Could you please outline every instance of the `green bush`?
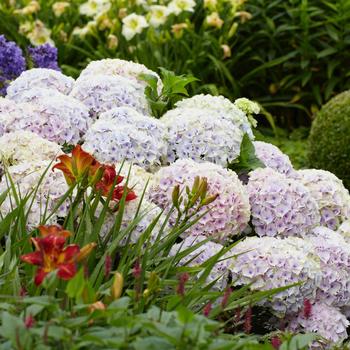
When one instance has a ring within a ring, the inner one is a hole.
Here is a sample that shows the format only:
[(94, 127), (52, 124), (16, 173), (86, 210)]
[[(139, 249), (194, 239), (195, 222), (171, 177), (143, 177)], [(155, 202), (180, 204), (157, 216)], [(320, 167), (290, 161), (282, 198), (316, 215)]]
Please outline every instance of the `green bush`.
[(350, 144), (349, 140), (350, 130), (350, 91), (346, 91), (336, 96), (327, 103), (316, 116), (311, 131), (309, 139), (309, 160), (312, 167), (325, 169), (334, 173), (343, 180), (345, 185), (350, 188), (350, 175), (349, 171), (350, 167)]

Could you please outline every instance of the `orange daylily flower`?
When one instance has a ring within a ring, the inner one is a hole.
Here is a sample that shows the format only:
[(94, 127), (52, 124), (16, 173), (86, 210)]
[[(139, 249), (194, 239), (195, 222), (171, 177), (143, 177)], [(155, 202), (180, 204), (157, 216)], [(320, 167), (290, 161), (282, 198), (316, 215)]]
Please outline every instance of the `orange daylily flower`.
[(62, 171), (68, 184), (71, 185), (77, 182), (87, 174), (89, 174), (89, 177), (94, 178), (98, 172), (101, 166), (93, 156), (83, 150), (80, 145), (76, 145), (73, 150), (71, 156), (66, 155), (62, 155), (57, 158), (60, 162), (53, 167), (52, 170), (57, 169)]

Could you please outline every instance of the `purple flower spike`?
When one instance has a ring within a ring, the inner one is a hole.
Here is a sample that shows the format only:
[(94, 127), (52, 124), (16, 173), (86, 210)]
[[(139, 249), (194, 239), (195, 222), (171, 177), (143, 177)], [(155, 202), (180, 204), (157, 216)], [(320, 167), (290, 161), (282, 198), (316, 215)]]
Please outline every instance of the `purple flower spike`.
[(47, 43), (47, 44), (42, 45), (28, 48), (29, 54), (32, 60), (35, 67), (36, 68), (47, 68), (60, 71), (60, 69), (57, 62), (58, 58), (58, 52), (57, 48)]

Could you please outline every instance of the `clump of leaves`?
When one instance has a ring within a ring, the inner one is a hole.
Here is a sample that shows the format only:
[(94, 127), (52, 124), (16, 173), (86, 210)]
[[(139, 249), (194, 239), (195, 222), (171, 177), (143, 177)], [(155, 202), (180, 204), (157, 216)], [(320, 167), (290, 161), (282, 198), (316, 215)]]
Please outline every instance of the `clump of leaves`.
[(158, 91), (158, 80), (156, 76), (149, 74), (141, 74), (140, 78), (147, 82), (148, 85), (145, 89), (145, 94), (153, 115), (154, 117), (159, 118), (168, 110), (174, 107), (174, 104), (185, 96), (189, 96), (186, 86), (193, 82), (197, 81), (199, 80), (191, 75), (175, 75), (175, 73), (164, 68), (160, 68), (160, 73), (163, 85), (161, 92)]

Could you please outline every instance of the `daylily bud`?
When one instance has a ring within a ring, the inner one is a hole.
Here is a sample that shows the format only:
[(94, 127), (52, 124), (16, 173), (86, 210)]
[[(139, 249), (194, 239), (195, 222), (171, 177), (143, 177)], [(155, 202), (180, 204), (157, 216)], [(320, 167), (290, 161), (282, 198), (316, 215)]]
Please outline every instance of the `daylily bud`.
[(188, 24), (186, 23), (180, 23), (172, 25), (172, 30), (171, 30), (175, 37), (178, 39), (182, 37), (184, 29), (186, 29), (188, 28)]
[(117, 48), (118, 46), (118, 37), (113, 34), (109, 34), (107, 38), (107, 47), (112, 50)]
[(151, 272), (148, 281), (148, 289), (152, 292), (157, 291), (159, 284), (159, 279), (158, 275), (155, 272)]
[(173, 190), (172, 195), (172, 201), (174, 206), (177, 207), (179, 206), (179, 195), (180, 189), (179, 185), (176, 185)]
[(106, 308), (103, 302), (99, 301), (98, 301), (94, 303), (89, 306), (89, 308), (88, 308), (90, 313), (91, 313), (97, 310), (105, 310)]
[(237, 30), (238, 26), (238, 24), (237, 23), (233, 23), (228, 33), (228, 38), (229, 38), (233, 37)]
[(151, 292), (148, 288), (144, 290), (143, 295), (144, 298), (148, 298), (151, 294)]
[(113, 283), (111, 287), (111, 295), (113, 299), (117, 299), (121, 296), (123, 288), (123, 283), (124, 281), (123, 276), (121, 273), (117, 272), (115, 274)]
[(192, 187), (192, 193), (196, 193), (199, 187), (200, 183), (200, 177), (198, 176), (196, 176)]
[(77, 256), (77, 262), (79, 262), (83, 260), (89, 256), (92, 251), (96, 246), (97, 244), (94, 242), (93, 242), (86, 245), (82, 248)]
[(120, 8), (118, 12), (118, 16), (121, 20), (122, 19), (127, 16), (127, 8)]
[(216, 200), (219, 195), (220, 194), (217, 194), (207, 197), (203, 200), (202, 201), (202, 205), (208, 205), (212, 203), (212, 202)]
[(231, 50), (229, 46), (225, 44), (223, 45), (221, 45), (221, 47), (223, 51), (223, 59), (231, 57)]

